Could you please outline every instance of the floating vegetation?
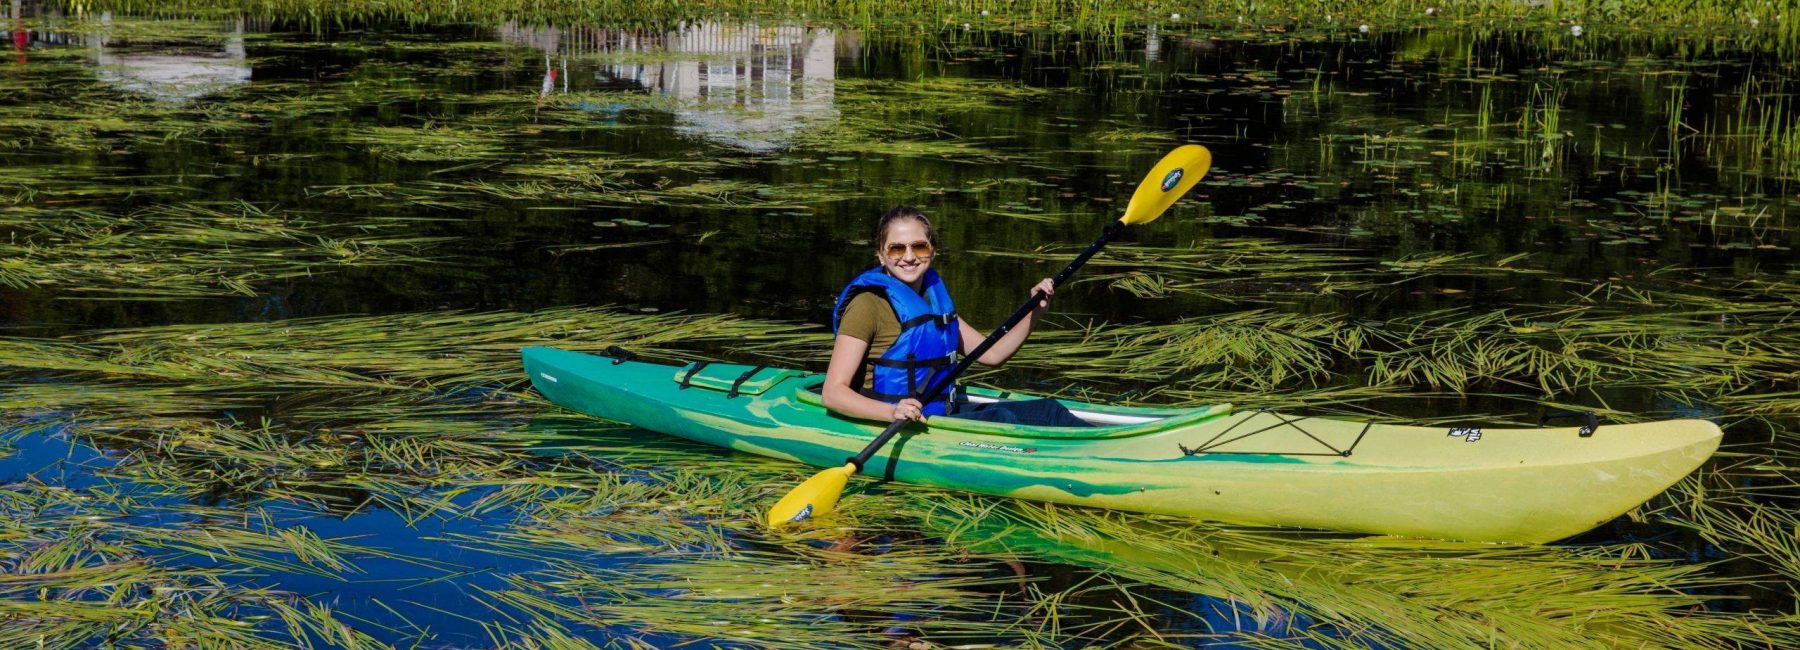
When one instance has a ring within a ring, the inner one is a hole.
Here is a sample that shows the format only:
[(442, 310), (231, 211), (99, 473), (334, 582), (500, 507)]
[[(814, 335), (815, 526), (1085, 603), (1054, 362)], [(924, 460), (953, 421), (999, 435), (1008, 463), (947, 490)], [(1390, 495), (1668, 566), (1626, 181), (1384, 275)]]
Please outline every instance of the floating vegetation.
[[(1238, 645), (1254, 647), (1784, 647), (1798, 645), (1793, 461), (1800, 401), (1800, 269), (1795, 269), (1794, 20), (1765, 7), (1534, 4), (1264, 3), (1209, 7), (1024, 1), (929, 5), (554, 2), (544, 3), (125, 3), (33, 3), (0, 88), (0, 315), (0, 646), (667, 647), (682, 645), (905, 648)], [(1628, 517), (1560, 546), (1490, 546), (1234, 527), (983, 498), (859, 479), (835, 518), (777, 535), (756, 520), (765, 506), (811, 470), (559, 413), (521, 386), (517, 348), (533, 344), (822, 368), (831, 297), (867, 258), (867, 222), (894, 203), (921, 205), (937, 217), (960, 309), (990, 326), (1030, 282), (1118, 213), (1144, 162), (1186, 140), (1214, 148), (1217, 166), (1190, 199), (1097, 256), (1012, 364), (974, 378), (1007, 388), (1158, 405), (1216, 404), (1414, 423), (1531, 422), (1545, 409), (1593, 410), (1606, 421), (1705, 416), (1728, 426), (1720, 458)]]
[(543, 573), (512, 578), (511, 589), (489, 595), (498, 603), (523, 609), (539, 620), (578, 621), (592, 617), (627, 634), (679, 639), (705, 639), (742, 644), (818, 648), (832, 647), (883, 648), (921, 638), (937, 646), (1003, 638), (1013, 623), (993, 612), (1013, 609), (978, 588), (1015, 583), (1017, 578), (984, 575), (990, 569), (974, 557), (958, 558), (921, 544), (915, 549), (893, 549), (878, 553), (795, 550), (763, 554), (743, 551), (724, 558), (697, 558), (614, 571), (597, 571), (571, 563)]
[(1711, 613), (1698, 596), (1721, 583), (1695, 566), (1618, 556), (1615, 549), (1495, 546), (1307, 536), (1035, 504), (940, 498), (926, 521), (955, 544), (1010, 551), (1030, 557), (1051, 557), (1133, 580), (1200, 595), (1247, 621), (1240, 640), (1277, 647), (1477, 646), (1494, 637), (1544, 647), (1588, 644), (1731, 648), (1790, 643), (1800, 638), (1789, 620)]
[[(191, 382), (202, 387), (251, 389), (261, 387), (424, 390), (437, 386), (517, 382), (518, 352), (522, 346), (542, 344), (596, 352), (617, 344), (631, 348), (730, 342), (745, 354), (762, 349), (780, 355), (798, 340), (817, 342), (819, 336), (798, 325), (740, 320), (725, 316), (669, 316), (625, 314), (605, 309), (571, 308), (534, 313), (430, 313), (256, 323), (171, 326), (98, 333), (63, 345), (31, 339), (9, 339), (0, 349), (0, 363), (15, 372), (93, 372), (105, 377)], [(672, 353), (674, 358), (693, 358), (693, 353)]]
[[(766, 538), (754, 517), (805, 468), (644, 437), (646, 432), (573, 420), (533, 421), (541, 403), (503, 388), (516, 380), (516, 349), (531, 342), (594, 350), (615, 344), (664, 359), (720, 344), (777, 358), (817, 354), (825, 339), (808, 328), (724, 317), (640, 316), (605, 310), (557, 310), (535, 314), (425, 314), (234, 325), (160, 327), (87, 335), (64, 341), (6, 339), (0, 357), (9, 379), (80, 387), (63, 395), (28, 391), (7, 408), (11, 418), (81, 412), (59, 430), (84, 444), (119, 450), (105, 466), (112, 485), (134, 485), (158, 499), (227, 495), (235, 503), (347, 513), (390, 512), (408, 522), (471, 520), (480, 527), (442, 540), (486, 556), (524, 563), (469, 600), (501, 614), (498, 633), (513, 639), (626, 635), (654, 645), (706, 637), (754, 643), (776, 636), (806, 646), (880, 645), (899, 637), (943, 645), (998, 639), (1112, 639), (1141, 629), (1160, 597), (1142, 585), (1196, 595), (1260, 623), (1237, 631), (1252, 639), (1335, 639), (1342, 644), (1459, 643), (1497, 635), (1557, 645), (1584, 636), (1625, 643), (1724, 647), (1760, 634), (1782, 644), (1796, 629), (1778, 618), (1707, 612), (1708, 594), (1726, 584), (1701, 565), (1643, 560), (1637, 546), (1503, 547), (1323, 537), (1230, 529), (1160, 518), (955, 496), (901, 485), (857, 497), (836, 522), (806, 536), (827, 546)], [(1534, 321), (1442, 318), (1412, 325), (1356, 323), (1267, 312), (1185, 329), (1193, 344), (1153, 341), (1151, 327), (1110, 327), (1086, 335), (1098, 356), (1104, 334), (1127, 341), (1125, 360), (1153, 352), (1139, 371), (1177, 378), (1207, 339), (1241, 341), (1245, 369), (1286, 345), (1284, 370), (1262, 376), (1266, 386), (1294, 386), (1343, 350), (1392, 346), (1397, 338), (1475, 340)], [(263, 547), (259, 537), (216, 537), (231, 552), (264, 570), (312, 571), (284, 556), (323, 542), (316, 536)], [(1016, 560), (1075, 564), (1097, 573), (1101, 582), (1049, 588), (1029, 569), (1005, 569)], [(271, 416), (245, 423), (212, 415), (225, 402), (193, 401), (192, 394), (233, 395)], [(1126, 372), (1070, 343), (1063, 375)], [(453, 565), (424, 565), (412, 579), (424, 585), (467, 570)], [(338, 617), (339, 612), (281, 599), (291, 609), (274, 617)], [(1654, 516), (1730, 532), (1733, 528), (1664, 508)], [(311, 560), (328, 569), (336, 556), (378, 554), (377, 549), (345, 547)], [(1395, 350), (1433, 358), (1456, 353), (1454, 344)], [(348, 630), (384, 639), (414, 636), (352, 624)], [(1200, 382), (1175, 382), (1158, 400), (1178, 398)], [(279, 606), (246, 596), (234, 606), (271, 612)], [(152, 566), (192, 572), (179, 558), (160, 558)], [(217, 593), (232, 594), (239, 583), (219, 575)], [(781, 633), (803, 620), (819, 633)], [(188, 548), (178, 539), (144, 548)], [(624, 628), (589, 628), (594, 619)], [(1521, 587), (1491, 589), (1504, 579)]]
[[(1370, 321), (1339, 314), (1304, 315), (1265, 310), (1220, 314), (1173, 323), (1092, 326), (1078, 331), (1048, 333), (1053, 345), (1023, 349), (1015, 365), (1054, 370), (1073, 384), (1089, 386), (1137, 382), (1158, 384), (1161, 399), (1208, 395), (1234, 402), (1222, 389), (1260, 396), (1271, 391), (1354, 387), (1350, 394), (1403, 396), (1414, 386), (1463, 393), (1480, 390), (1524, 391), (1546, 400), (1588, 400), (1593, 386), (1638, 386), (1657, 390), (1686, 402), (1730, 403), (1738, 413), (1786, 411), (1793, 402), (1792, 391), (1783, 390), (1800, 371), (1794, 359), (1780, 351), (1800, 346), (1800, 331), (1791, 320), (1793, 307), (1742, 305), (1726, 310), (1650, 311), (1582, 306), (1519, 312), (1452, 310), (1402, 320)], [(1644, 414), (1615, 413), (1627, 419)]]
[[(323, 539), (302, 527), (272, 526), (270, 512), (169, 504), (135, 494), (117, 483), (70, 489), (27, 480), (0, 486), (0, 575), (0, 618), (7, 620), (0, 642), (15, 647), (78, 648), (106, 640), (187, 639), (194, 643), (251, 646), (269, 643), (268, 628), (260, 624), (273, 619), (341, 629), (349, 641), (369, 638), (346, 627), (325, 609), (298, 612), (285, 605), (291, 595), (245, 584), (244, 573), (278, 571), (334, 578), (356, 570), (353, 558), (380, 558), (385, 554), (341, 540)], [(127, 523), (160, 519), (156, 524)]]
[[(1111, 287), (1144, 298), (1163, 298), (1187, 294), (1227, 303), (1279, 303), (1313, 299), (1323, 295), (1368, 296), (1409, 289), (1435, 277), (1464, 279), (1548, 275), (1545, 271), (1528, 267), (1529, 252), (1491, 261), (1473, 253), (1421, 254), (1377, 262), (1353, 249), (1315, 245), (1297, 245), (1269, 239), (1235, 238), (1199, 241), (1188, 247), (1158, 247), (1124, 244), (1109, 247), (1108, 256), (1088, 263), (1097, 270), (1078, 281), (1108, 283)], [(1060, 261), (1078, 252), (1073, 246), (1055, 245), (1029, 252), (980, 250), (974, 253), (998, 257)], [(1464, 293), (1466, 289), (1435, 287), (1433, 291), (1444, 294)]]
[(370, 127), (347, 134), (343, 140), (349, 143), (367, 147), (370, 152), (381, 157), (416, 162), (453, 161), (467, 161), (473, 159), (496, 158), (502, 153), (504, 140), (497, 134), (482, 130), (427, 124), (417, 128), (405, 127)]
[(446, 240), (438, 237), (401, 236), (396, 233), (417, 223), (405, 220), (371, 223), (355, 229), (332, 227), (248, 203), (216, 205), (197, 203), (153, 207), (118, 216), (82, 211), (0, 213), (0, 228), (12, 229), (12, 239), (0, 246), (0, 285), (21, 289), (53, 287), (65, 292), (64, 297), (161, 300), (223, 295), (257, 296), (255, 285), (273, 280), (308, 276), (338, 268), (427, 263), (418, 253)]

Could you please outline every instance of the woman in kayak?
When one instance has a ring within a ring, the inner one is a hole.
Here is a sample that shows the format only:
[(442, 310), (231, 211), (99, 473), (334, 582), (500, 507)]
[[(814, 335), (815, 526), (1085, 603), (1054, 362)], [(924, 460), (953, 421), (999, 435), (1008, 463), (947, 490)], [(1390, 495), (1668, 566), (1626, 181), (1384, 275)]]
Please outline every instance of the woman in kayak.
[[(914, 207), (900, 206), (890, 210), (879, 219), (875, 232), (877, 266), (854, 278), (838, 298), (833, 317), (835, 341), (822, 392), (823, 402), (832, 411), (855, 418), (890, 421), (905, 419), (920, 420), (932, 415), (1043, 426), (1090, 426), (1053, 399), (953, 406), (949, 390), (924, 402), (919, 395), (935, 378), (948, 373), (959, 352), (977, 347), (985, 338), (981, 332), (956, 316), (949, 294), (931, 264), (938, 247), (934, 231), (926, 215)], [(1049, 304), (1047, 296), (1027, 317), (976, 360), (987, 365), (1000, 366), (1017, 351)], [(1030, 291), (1053, 294), (1053, 282), (1046, 277)]]

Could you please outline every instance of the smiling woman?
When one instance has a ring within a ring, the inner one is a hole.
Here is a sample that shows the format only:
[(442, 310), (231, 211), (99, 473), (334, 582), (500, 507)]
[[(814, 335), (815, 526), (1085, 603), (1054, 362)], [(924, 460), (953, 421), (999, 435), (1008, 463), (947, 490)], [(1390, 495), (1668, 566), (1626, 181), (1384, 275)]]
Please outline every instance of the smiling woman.
[[(950, 371), (957, 354), (976, 347), (983, 338), (979, 331), (958, 317), (947, 287), (931, 266), (937, 247), (937, 237), (928, 217), (916, 207), (898, 206), (883, 214), (875, 229), (877, 265), (853, 279), (841, 294), (833, 313), (835, 339), (823, 395), (826, 406), (837, 413), (861, 419), (895, 421), (955, 413), (959, 417), (1060, 426), (1088, 426), (1052, 400), (957, 412), (949, 390), (921, 401), (919, 393)], [(1031, 289), (1046, 296), (1022, 321), (976, 360), (988, 365), (1001, 366), (1023, 344), (1054, 291), (1054, 284), (1047, 278)]]

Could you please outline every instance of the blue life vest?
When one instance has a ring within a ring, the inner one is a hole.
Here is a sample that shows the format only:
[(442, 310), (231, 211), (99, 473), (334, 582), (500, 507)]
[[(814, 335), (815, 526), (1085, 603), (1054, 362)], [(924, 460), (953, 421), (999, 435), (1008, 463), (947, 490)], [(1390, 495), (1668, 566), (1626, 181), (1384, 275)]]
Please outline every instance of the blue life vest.
[[(923, 295), (887, 273), (883, 267), (877, 266), (853, 279), (838, 298), (832, 320), (834, 335), (849, 304), (857, 294), (870, 291), (883, 294), (899, 320), (902, 330), (894, 344), (877, 359), (865, 359), (865, 364), (873, 364), (873, 376), (870, 387), (862, 392), (870, 397), (892, 403), (907, 398), (918, 398), (939, 376), (947, 374), (954, 363), (961, 339), (953, 302), (935, 270), (927, 270), (923, 280)], [(935, 400), (924, 403), (923, 414), (942, 415), (954, 390), (953, 385), (937, 395)], [(863, 375), (863, 364), (859, 366), (852, 381), (861, 383)]]

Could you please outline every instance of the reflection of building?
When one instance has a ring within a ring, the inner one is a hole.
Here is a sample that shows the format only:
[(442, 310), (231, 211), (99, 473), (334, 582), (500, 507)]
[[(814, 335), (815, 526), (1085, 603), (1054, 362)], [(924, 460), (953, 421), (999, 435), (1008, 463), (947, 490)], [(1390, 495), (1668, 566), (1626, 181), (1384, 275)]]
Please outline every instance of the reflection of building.
[[(587, 60), (597, 60), (596, 81), (616, 83), (625, 82), (682, 100), (674, 110), (681, 131), (745, 149), (768, 150), (784, 147), (794, 132), (813, 124), (835, 120), (838, 114), (833, 104), (836, 64), (840, 46), (852, 51), (859, 46), (853, 37), (828, 29), (791, 25), (770, 27), (697, 23), (664, 33), (582, 28), (565, 30), (507, 25), (499, 28), (501, 39)], [(546, 69), (546, 88), (551, 88), (557, 71)], [(567, 90), (565, 63), (563, 90)]]
[[(246, 59), (243, 21), (234, 24), (220, 51), (215, 54), (168, 54), (109, 51), (107, 32), (103, 29), (93, 40), (101, 80), (120, 89), (144, 94), (161, 100), (179, 102), (191, 100), (227, 87), (248, 83), (252, 75), (252, 70)], [(102, 26), (111, 26), (111, 15), (109, 11), (101, 16)]]
[(9, 14), (13, 28), (11, 35), (18, 62), (24, 63), (31, 47), (92, 47), (98, 68), (97, 76), (104, 83), (126, 91), (144, 94), (164, 101), (185, 102), (226, 87), (248, 83), (253, 72), (246, 58), (244, 36), (247, 21), (254, 29), (267, 30), (266, 21), (239, 19), (230, 24), (223, 42), (216, 53), (195, 53), (192, 44), (183, 43), (178, 53), (148, 51), (112, 42), (114, 18), (110, 11), (99, 14), (100, 29), (91, 31), (92, 27), (83, 21), (71, 21), (59, 5), (32, 7), (34, 32), (26, 29), (25, 8), (21, 0), (13, 0)]

